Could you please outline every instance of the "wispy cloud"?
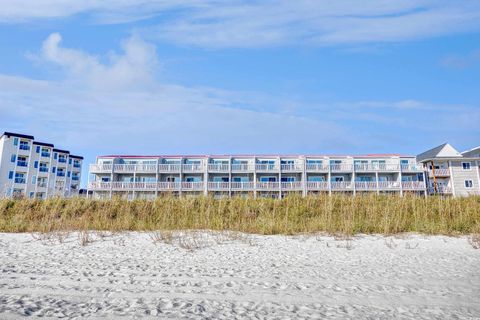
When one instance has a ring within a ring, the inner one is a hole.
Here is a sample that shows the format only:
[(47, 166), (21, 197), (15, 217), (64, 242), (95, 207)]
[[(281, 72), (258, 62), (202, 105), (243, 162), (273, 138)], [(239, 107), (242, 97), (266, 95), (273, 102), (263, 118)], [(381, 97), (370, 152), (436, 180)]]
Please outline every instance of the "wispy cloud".
[(460, 56), (462, 55), (451, 55), (447, 56), (442, 59), (441, 63), (444, 67), (458, 69), (465, 69), (473, 66), (477, 64), (480, 64), (480, 50), (474, 50), (466, 55)]
[(155, 18), (144, 32), (152, 37), (184, 45), (219, 48), (224, 47), (257, 47), (291, 45), (356, 45), (368, 43), (376, 43), (408, 41), (480, 29), (480, 5), (479, 1), (460, 0), (456, 1), (438, 0), (364, 0), (319, 1), (301, 0), (294, 1), (282, 0), (273, 1), (203, 0), (178, 1), (168, 0), (109, 0), (101, 1), (3, 0), (0, 12), (0, 21), (14, 23), (39, 19), (66, 17), (81, 13), (89, 16), (98, 23), (121, 23), (150, 18)]

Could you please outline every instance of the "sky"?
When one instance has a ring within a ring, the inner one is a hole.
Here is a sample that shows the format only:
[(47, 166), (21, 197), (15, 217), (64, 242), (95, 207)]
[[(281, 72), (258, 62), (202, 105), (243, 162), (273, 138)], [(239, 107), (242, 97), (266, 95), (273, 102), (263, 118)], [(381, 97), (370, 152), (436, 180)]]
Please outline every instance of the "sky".
[(36, 139), (85, 157), (83, 177), (97, 155), (116, 154), (348, 154), (395, 153), (415, 155), (447, 141), (461, 151), (480, 145), (480, 2), (473, 0), (374, 0), (313, 1), (163, 0), (0, 0), (0, 130), (34, 135)]

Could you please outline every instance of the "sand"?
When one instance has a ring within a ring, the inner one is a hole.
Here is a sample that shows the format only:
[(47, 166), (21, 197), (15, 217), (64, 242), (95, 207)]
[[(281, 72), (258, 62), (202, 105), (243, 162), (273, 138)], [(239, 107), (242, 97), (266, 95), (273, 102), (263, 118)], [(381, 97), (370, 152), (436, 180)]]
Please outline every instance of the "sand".
[(87, 238), (80, 234), (57, 235), (49, 237), (26, 234), (0, 234), (0, 319), (14, 319), (27, 316), (116, 319), (120, 318), (205, 319), (318, 319), (323, 318), (356, 319), (360, 318), (437, 319), (480, 319), (480, 249), (474, 249), (466, 237), (405, 235), (400, 238), (375, 236), (358, 236), (351, 240), (337, 239), (326, 236), (254, 236), (197, 232), (192, 234), (168, 236), (163, 240), (148, 233), (132, 233), (117, 234), (90, 234)]

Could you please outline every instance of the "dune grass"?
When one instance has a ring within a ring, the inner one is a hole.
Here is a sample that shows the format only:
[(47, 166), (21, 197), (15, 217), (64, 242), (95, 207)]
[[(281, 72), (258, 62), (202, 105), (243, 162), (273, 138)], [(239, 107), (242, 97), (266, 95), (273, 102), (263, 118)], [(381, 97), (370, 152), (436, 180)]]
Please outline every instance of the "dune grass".
[(0, 200), (0, 232), (51, 232), (65, 230), (99, 230), (122, 231), (183, 230), (189, 229), (226, 230), (260, 234), (294, 234), (320, 232), (350, 235), (361, 233), (368, 234), (393, 234), (407, 232), (450, 235), (480, 233), (480, 197), (454, 198), (370, 195), (353, 197), (338, 195), (330, 196), (311, 196), (304, 198), (294, 196), (283, 199), (257, 199), (247, 198), (215, 199), (207, 197), (162, 197), (154, 201), (142, 200), (128, 201), (120, 199), (106, 200), (91, 200), (79, 198), (68, 199), (30, 200)]

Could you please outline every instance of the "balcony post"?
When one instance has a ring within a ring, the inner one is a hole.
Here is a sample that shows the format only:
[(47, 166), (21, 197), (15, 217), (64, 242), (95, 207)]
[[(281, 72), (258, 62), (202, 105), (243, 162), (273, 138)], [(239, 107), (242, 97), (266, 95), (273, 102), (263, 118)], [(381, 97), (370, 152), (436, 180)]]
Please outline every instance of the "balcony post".
[(158, 194), (159, 178), (159, 158), (156, 158), (156, 164), (155, 168), (156, 168), (155, 172), (156, 176), (155, 181), (155, 198), (158, 198)]
[(231, 199), (232, 194), (232, 190), (231, 186), (232, 180), (232, 157), (229, 157), (228, 171), (229, 173), (229, 181), (228, 186), (229, 196)]
[[(50, 184), (50, 180), (51, 172), (53, 153), (53, 148), (51, 148), (50, 151), (49, 163), (47, 167), (47, 182), (46, 193), (45, 197), (48, 198), (49, 194)], [(40, 167), (40, 162), (39, 164), (39, 169)]]
[(355, 197), (356, 193), (356, 173), (355, 162), (353, 158), (352, 159), (352, 176), (353, 190), (353, 194)]
[(400, 195), (402, 198), (403, 194), (403, 170), (401, 165), (400, 164), (399, 176), (399, 180), (398, 178), (400, 185)]
[(253, 171), (254, 177), (254, 197), (256, 200), (257, 196), (257, 174), (256, 176), (257, 170), (257, 164), (255, 155), (253, 159), (254, 163), (254, 173)]
[(425, 170), (423, 170), (422, 173), (423, 178), (424, 194), (425, 198), (427, 198), (428, 194), (427, 186), (428, 188), (426, 177)]
[[(25, 191), (25, 196), (27, 196), (28, 190), (28, 186), (30, 185), (29, 181), (31, 180), (30, 174), (31, 170), (31, 166), (32, 156), (33, 146), (33, 142), (32, 140), (30, 148), (29, 157), (27, 163), (27, 175), (24, 193)], [(36, 186), (36, 182), (35, 180), (35, 184)], [(35, 197), (35, 192), (34, 195)]]
[(278, 180), (279, 186), (279, 193), (278, 198), (281, 199), (282, 197), (282, 177), (281, 158), (279, 157), (277, 157), (279, 167), (278, 171), (279, 177), (279, 182)]
[(112, 199), (113, 191), (113, 183), (114, 167), (114, 160), (116, 159), (112, 158), (111, 170), (110, 181), (110, 199)]
[(306, 157), (303, 157), (302, 176), (302, 193), (303, 197), (306, 197), (307, 195), (307, 181), (306, 170), (306, 166), (307, 160), (306, 162)]
[(455, 197), (456, 196), (454, 182), (453, 170), (452, 169), (451, 162), (449, 159), (448, 163), (449, 171), (450, 174), (449, 181), (451, 185), (452, 193), (453, 197)]
[(204, 187), (204, 196), (208, 196), (208, 169), (209, 159), (207, 156), (204, 160)]
[(183, 179), (183, 168), (184, 158), (181, 158), (180, 161), (180, 171), (179, 176), (180, 174), (180, 179), (179, 196), (181, 197), (183, 192), (182, 191), (183, 187), (182, 189)]
[(330, 158), (327, 159), (328, 167), (328, 177), (327, 175), (328, 181), (328, 188), (329, 194), (331, 197), (332, 193), (331, 176), (331, 167)]
[(379, 178), (378, 171), (375, 172), (376, 178), (376, 187), (377, 195), (381, 194), (380, 193), (379, 184)]

